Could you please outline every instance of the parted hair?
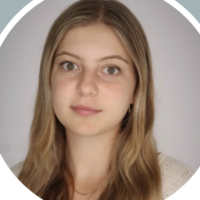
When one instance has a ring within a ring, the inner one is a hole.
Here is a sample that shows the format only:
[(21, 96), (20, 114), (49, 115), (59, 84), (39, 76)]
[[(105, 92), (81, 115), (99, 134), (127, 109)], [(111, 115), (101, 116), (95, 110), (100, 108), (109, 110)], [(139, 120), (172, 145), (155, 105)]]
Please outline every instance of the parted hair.
[(51, 81), (51, 73), (55, 52), (66, 32), (75, 27), (91, 25), (97, 23), (102, 23), (112, 28), (119, 37), (132, 60), (132, 65), (135, 71), (137, 82), (134, 95), (134, 103), (131, 108), (131, 113), (127, 112), (121, 122), (121, 127), (114, 145), (109, 171), (109, 178), (103, 190), (98, 199), (103, 200), (161, 200), (161, 179), (156, 146), (153, 136), (152, 131), (154, 120), (154, 96), (151, 55), (147, 39), (140, 23), (131, 11), (123, 4), (115, 0), (81, 0), (76, 2), (63, 11), (53, 24), (48, 34), (44, 47), (41, 61), (37, 96), (36, 99), (33, 119), (30, 132), (29, 150), (18, 179), (28, 188), (37, 195), (45, 200), (71, 200), (74, 188), (74, 180), (69, 168), (68, 151), (65, 129), (55, 115), (52, 104)]

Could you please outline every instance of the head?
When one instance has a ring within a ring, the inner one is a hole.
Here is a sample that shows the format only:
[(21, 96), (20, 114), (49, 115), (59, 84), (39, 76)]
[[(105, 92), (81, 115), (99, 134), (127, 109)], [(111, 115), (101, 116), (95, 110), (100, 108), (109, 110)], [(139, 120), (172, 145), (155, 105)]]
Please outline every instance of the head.
[[(131, 104), (133, 104), (134, 92), (136, 84), (136, 78), (132, 61), (130, 57), (117, 34), (113, 30), (113, 29), (101, 22), (98, 22), (93, 24), (84, 26), (78, 26), (73, 28), (66, 32), (55, 53), (54, 58), (51, 75), (51, 85), (53, 108), (56, 115), (59, 120), (65, 128), (67, 134), (86, 135), (92, 135), (99, 134), (115, 136), (118, 131), (119, 133), (121, 122)], [(72, 108), (78, 105), (89, 106), (101, 111), (96, 114), (87, 116), (78, 114)]]
[[(67, 162), (63, 161), (63, 156), (66, 157), (66, 140), (65, 132), (68, 131), (75, 134), (97, 134), (109, 132), (111, 130), (118, 133), (113, 155), (112, 166), (112, 176), (119, 177), (114, 180), (126, 182), (124, 186), (119, 186), (116, 182), (114, 191), (118, 191), (127, 190), (127, 185), (133, 188), (127, 194), (127, 198), (134, 191), (144, 199), (148, 199), (153, 194), (153, 190), (147, 187), (153, 184), (155, 188), (159, 190), (159, 173), (155, 154), (156, 150), (152, 141), (152, 127), (154, 118), (153, 85), (150, 53), (148, 43), (144, 32), (139, 22), (129, 9), (119, 2), (112, 0), (108, 1), (102, 0), (82, 0), (75, 3), (65, 10), (57, 19), (54, 23), (48, 35), (43, 52), (40, 70), (38, 93), (36, 101), (35, 112), (31, 130), (31, 134), (30, 149), (27, 158), (32, 154), (35, 160), (34, 165), (39, 166), (40, 161), (43, 160), (43, 167), (40, 173), (47, 177), (40, 181), (39, 186), (33, 191), (44, 196), (44, 189), (50, 180), (54, 180), (58, 174), (64, 177), (63, 166), (67, 167)], [(91, 117), (81, 117), (74, 112), (70, 107), (81, 105), (93, 107), (101, 111), (97, 114)], [(139, 181), (146, 181), (147, 193), (143, 194), (142, 188), (138, 184)], [(133, 168), (137, 172), (133, 182), (131, 175)], [(103, 197), (109, 197), (108, 189), (103, 193), (108, 195)], [(67, 184), (71, 181), (66, 177), (61, 180), (67, 179)], [(150, 179), (155, 179), (155, 175), (158, 175), (155, 182)], [(131, 106), (131, 113), (127, 112)], [(28, 166), (28, 160), (24, 164)]]
[[(109, 128), (113, 127), (117, 130), (121, 129), (129, 131), (133, 128), (140, 128), (140, 123), (147, 124), (143, 131), (143, 138), (146, 130), (151, 128), (153, 121), (153, 88), (150, 55), (148, 44), (143, 30), (139, 22), (127, 8), (117, 1), (103, 1), (99, 0), (95, 1), (83, 0), (74, 4), (62, 13), (60, 17), (56, 20), (49, 33), (44, 50), (42, 59), (40, 75), (40, 82), (44, 104), (47, 105), (47, 109), (51, 108), (52, 112), (51, 115), (55, 115), (66, 129), (71, 124), (77, 128), (77, 124), (83, 122), (83, 126), (79, 126), (82, 131), (88, 134), (88, 126), (91, 127), (97, 121), (102, 121), (103, 126)], [(80, 105), (89, 106), (102, 111), (97, 115), (90, 117), (77, 117), (77, 114), (70, 115), (73, 111), (70, 107)], [(74, 69), (80, 69), (69, 73), (66, 72), (66, 60), (71, 62)], [(124, 58), (125, 62), (119, 59), (103, 59), (103, 58), (117, 55)], [(112, 75), (108, 76), (108, 66), (116, 75)], [(131, 106), (131, 114), (126, 113)], [(101, 127), (104, 132), (108, 130)], [(91, 133), (96, 130), (91, 129)], [(117, 71), (120, 68), (121, 72)], [(119, 68), (112, 68), (116, 66)], [(68, 56), (65, 52), (69, 53)]]

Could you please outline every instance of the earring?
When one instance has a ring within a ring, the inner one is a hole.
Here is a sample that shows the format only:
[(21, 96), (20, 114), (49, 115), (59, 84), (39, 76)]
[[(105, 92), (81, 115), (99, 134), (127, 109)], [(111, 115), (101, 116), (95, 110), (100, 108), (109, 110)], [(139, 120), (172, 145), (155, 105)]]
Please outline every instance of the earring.
[(131, 111), (130, 109), (130, 105), (129, 107), (129, 115)]

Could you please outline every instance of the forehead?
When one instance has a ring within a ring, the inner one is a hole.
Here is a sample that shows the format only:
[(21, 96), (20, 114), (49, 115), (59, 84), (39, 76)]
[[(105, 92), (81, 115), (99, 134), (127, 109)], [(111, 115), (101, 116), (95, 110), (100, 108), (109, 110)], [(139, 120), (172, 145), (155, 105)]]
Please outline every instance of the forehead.
[(102, 56), (106, 54), (118, 54), (122, 55), (128, 59), (128, 53), (125, 48), (121, 40), (114, 30), (110, 27), (102, 23), (97, 23), (99, 24), (95, 24), (86, 26), (78, 26), (73, 28), (68, 31), (67, 31), (58, 47), (57, 52), (65, 51), (69, 50), (73, 52), (74, 53), (82, 53), (86, 51), (90, 51), (92, 53), (97, 52), (95, 53), (103, 54)]

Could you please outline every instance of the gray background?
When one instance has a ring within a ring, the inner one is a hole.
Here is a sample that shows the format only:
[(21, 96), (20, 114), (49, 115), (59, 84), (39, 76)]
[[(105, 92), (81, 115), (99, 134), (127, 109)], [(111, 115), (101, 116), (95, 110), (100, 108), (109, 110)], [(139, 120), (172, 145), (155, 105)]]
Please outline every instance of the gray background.
[[(199, 116), (200, 110), (200, 95), (199, 91), (200, 81), (200, 59), (199, 55), (200, 49), (200, 39), (199, 35), (185, 17), (172, 7), (163, 1), (159, 0), (122, 0), (122, 2), (128, 6), (138, 18), (143, 26), (150, 44), (153, 58), (154, 74), (156, 93), (156, 118), (154, 130), (159, 150), (175, 158), (184, 162), (195, 170), (200, 166), (199, 146), (200, 136), (200, 120)], [(4, 42), (0, 50), (0, 125), (1, 129), (0, 134), (0, 152), (8, 165), (10, 167), (24, 159), (27, 152), (29, 131), (32, 118), (33, 108), (36, 92), (38, 76), (40, 58), (44, 41), (51, 24), (61, 11), (74, 1), (58, 0), (46, 0), (31, 11), (15, 26)]]

